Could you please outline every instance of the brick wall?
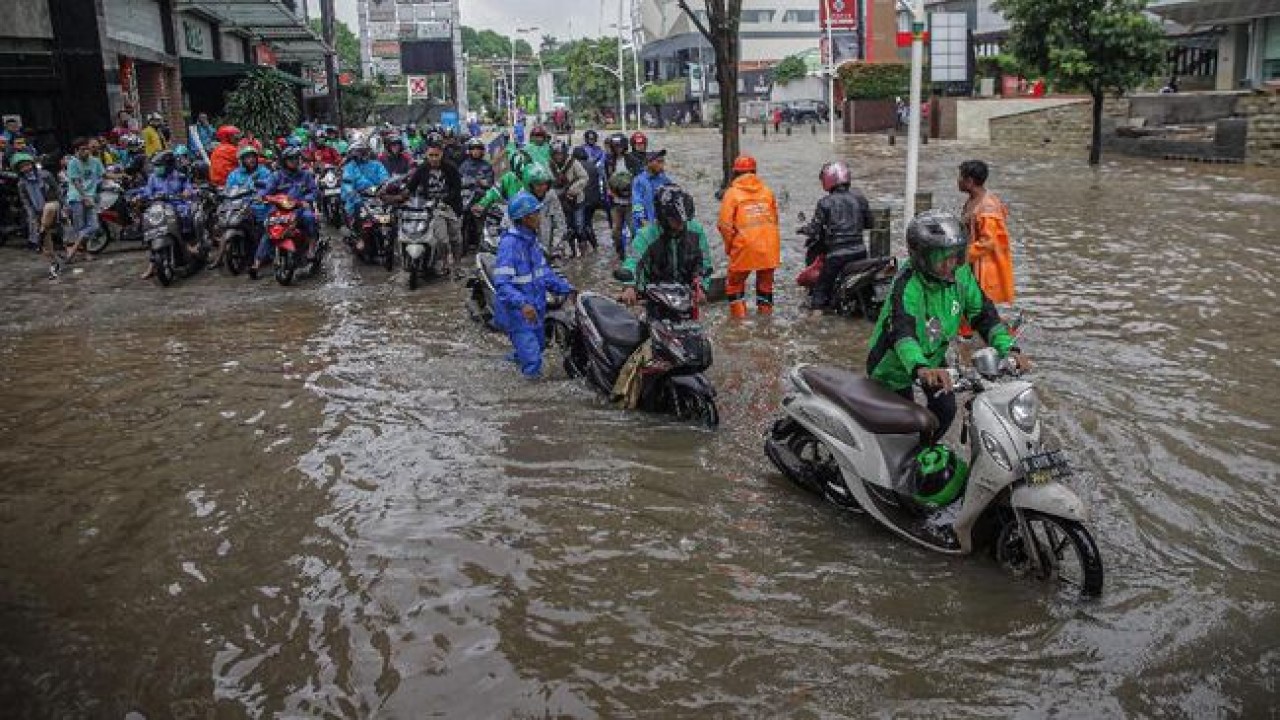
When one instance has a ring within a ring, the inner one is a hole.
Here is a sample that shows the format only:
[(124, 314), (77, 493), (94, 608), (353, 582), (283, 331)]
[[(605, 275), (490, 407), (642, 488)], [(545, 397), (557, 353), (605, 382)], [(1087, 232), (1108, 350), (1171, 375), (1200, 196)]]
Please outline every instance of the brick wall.
[(1248, 120), (1246, 151), (1246, 163), (1254, 165), (1280, 166), (1280, 94), (1250, 96), (1241, 99), (1236, 111)]
[(1035, 110), (1008, 116), (993, 118), (989, 121), (992, 145), (1031, 149), (1040, 149), (1049, 152), (1079, 154), (1087, 151), (1091, 138), (1091, 103), (1085, 100), (1077, 103)]

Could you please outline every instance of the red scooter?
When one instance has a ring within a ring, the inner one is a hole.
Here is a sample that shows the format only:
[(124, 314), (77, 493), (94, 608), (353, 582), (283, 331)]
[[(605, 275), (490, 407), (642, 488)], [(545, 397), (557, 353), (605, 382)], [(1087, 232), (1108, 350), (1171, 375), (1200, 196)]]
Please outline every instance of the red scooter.
[(276, 194), (263, 198), (272, 208), (266, 222), (266, 233), (274, 248), (274, 275), (278, 283), (286, 286), (291, 284), (298, 269), (305, 269), (309, 275), (318, 274), (328, 243), (321, 238), (309, 254), (310, 244), (299, 226), (298, 215), (303, 203), (283, 194)]

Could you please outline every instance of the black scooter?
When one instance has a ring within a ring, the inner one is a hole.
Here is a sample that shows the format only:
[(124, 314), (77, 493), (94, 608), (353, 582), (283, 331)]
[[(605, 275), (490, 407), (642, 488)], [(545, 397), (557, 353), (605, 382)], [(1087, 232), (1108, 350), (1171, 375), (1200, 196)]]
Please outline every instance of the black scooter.
[(646, 288), (644, 295), (646, 310), (644, 318), (637, 318), (623, 305), (598, 293), (586, 292), (580, 294), (571, 314), (565, 309), (548, 313), (548, 343), (560, 347), (565, 356), (564, 368), (571, 377), (584, 376), (597, 391), (610, 397), (621, 371), (634, 351), (646, 340), (651, 340), (652, 359), (641, 371), (641, 387), (638, 408), (645, 411), (673, 414), (682, 421), (694, 420), (708, 427), (716, 427), (719, 421), (715, 389), (703, 373), (712, 363), (712, 346), (698, 321), (691, 288), (678, 284), (655, 284)]
[[(830, 308), (836, 314), (848, 317), (862, 317), (872, 322), (876, 321), (885, 302), (898, 268), (896, 259), (890, 256), (864, 258), (846, 263), (832, 288)], [(806, 256), (806, 269), (820, 257), (826, 257), (827, 251), (825, 244), (819, 237), (816, 225), (802, 224), (799, 233), (805, 238)], [(817, 283), (817, 278), (807, 278), (806, 272), (802, 272), (797, 279), (798, 284), (806, 287), (811, 298)], [(803, 224), (806, 218), (801, 212), (798, 220)]]

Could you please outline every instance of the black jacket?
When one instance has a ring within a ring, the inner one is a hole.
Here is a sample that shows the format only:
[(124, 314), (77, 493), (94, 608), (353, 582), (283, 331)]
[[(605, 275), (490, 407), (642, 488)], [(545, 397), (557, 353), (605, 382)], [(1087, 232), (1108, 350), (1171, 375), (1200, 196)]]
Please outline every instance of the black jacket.
[(603, 207), (603, 182), (600, 176), (600, 167), (590, 161), (585, 150), (580, 147), (573, 150), (573, 158), (579, 162), (587, 173), (588, 181), (583, 194), (583, 203), (588, 207)]
[(425, 162), (413, 171), (407, 182), (406, 188), (409, 193), (418, 195), (429, 200), (435, 200), (442, 201), (453, 209), (460, 216), (463, 212), (461, 192), (462, 188), (461, 176), (457, 168), (447, 161), (443, 161), (438, 171), (443, 177), (443, 186), (431, 181), (433, 169)]
[(860, 192), (838, 187), (818, 202), (813, 222), (819, 239), (828, 252), (865, 250), (863, 232), (870, 229), (873, 223), (868, 201)]
[(637, 177), (646, 170), (647, 162), (647, 152), (643, 152), (632, 150), (624, 155), (626, 167), (633, 177)]

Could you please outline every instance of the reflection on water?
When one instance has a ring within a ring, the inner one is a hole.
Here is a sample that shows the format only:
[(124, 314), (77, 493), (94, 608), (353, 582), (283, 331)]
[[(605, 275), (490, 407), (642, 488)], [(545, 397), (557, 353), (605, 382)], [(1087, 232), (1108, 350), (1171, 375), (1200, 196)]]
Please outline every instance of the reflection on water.
[[(869, 325), (805, 315), (788, 299), (775, 318), (731, 325), (720, 307), (710, 312), (724, 427), (713, 433), (612, 409), (577, 382), (524, 383), (501, 359), (504, 343), (467, 322), (457, 285), (437, 284), (412, 294), (379, 269), (353, 268), (343, 256), (325, 286), (290, 290), (290, 305), (244, 313), (233, 306), (167, 321), (119, 315), (93, 326), (35, 324), (0, 335), (0, 600), (0, 695), (17, 716), (154, 717), (317, 715), (325, 717), (776, 716), (1265, 716), (1275, 706), (1277, 586), (1276, 436), (1280, 345), (1270, 327), (1280, 252), (1268, 236), (1280, 223), (1280, 178), (1246, 171), (1113, 161), (1096, 174), (1078, 163), (931, 144), (921, 178), (939, 206), (959, 208), (953, 168), (974, 153), (992, 160), (992, 188), (1011, 204), (1021, 296), (1050, 428), (1075, 459), (1108, 569), (1106, 595), (1085, 605), (1006, 578), (986, 558), (952, 559), (924, 552), (791, 489), (762, 455), (761, 436), (777, 409), (782, 372), (799, 361), (862, 365)], [(801, 137), (746, 141), (782, 200), (789, 230), (797, 211), (812, 212), (827, 146)], [(874, 203), (891, 203), (901, 190), (901, 150), (871, 139), (839, 146)], [(712, 219), (712, 143), (708, 135), (668, 137), (670, 170), (694, 190), (702, 217)], [(803, 248), (789, 239), (779, 295), (792, 299)], [(570, 270), (581, 286), (608, 285), (603, 255)], [(204, 298), (224, 279), (193, 282)]]

